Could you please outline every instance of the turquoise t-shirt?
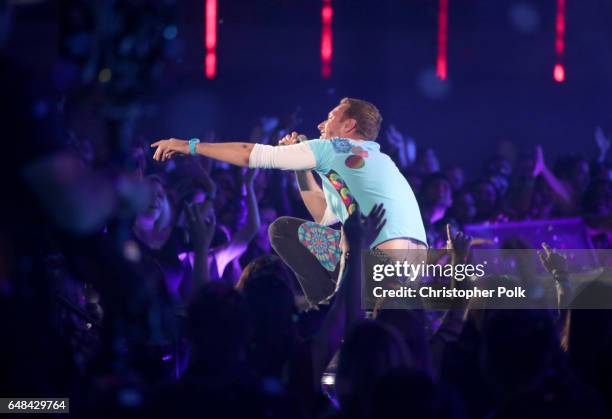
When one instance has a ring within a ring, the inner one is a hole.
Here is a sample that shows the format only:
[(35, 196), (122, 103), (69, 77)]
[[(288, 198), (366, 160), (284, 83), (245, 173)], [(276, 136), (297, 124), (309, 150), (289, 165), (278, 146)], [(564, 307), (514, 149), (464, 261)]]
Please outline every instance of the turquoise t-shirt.
[(344, 222), (355, 207), (354, 202), (357, 201), (363, 214), (368, 214), (375, 204), (383, 203), (386, 212), (386, 223), (378, 236), (371, 245), (371, 248), (385, 241), (396, 238), (410, 238), (427, 243), (425, 230), (417, 201), (409, 184), (390, 157), (380, 151), (380, 145), (373, 141), (358, 141), (342, 138), (337, 138), (332, 140), (318, 139), (307, 141), (316, 159), (315, 171), (321, 176), (323, 189), (327, 204), (338, 219)]

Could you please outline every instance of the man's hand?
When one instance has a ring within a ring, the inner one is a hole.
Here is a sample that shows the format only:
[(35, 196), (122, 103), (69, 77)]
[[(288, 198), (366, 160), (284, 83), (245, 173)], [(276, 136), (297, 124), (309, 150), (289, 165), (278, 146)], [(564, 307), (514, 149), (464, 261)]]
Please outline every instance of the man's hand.
[(541, 174), (546, 170), (546, 166), (544, 158), (544, 154), (541, 145), (537, 145), (536, 147), (535, 164), (534, 163), (533, 177), (536, 177)]
[(213, 208), (212, 207), (212, 200), (208, 199), (202, 204), (197, 203), (193, 204), (185, 204), (185, 211), (190, 237), (195, 251), (208, 251), (214, 234), (216, 224), (216, 220)]
[(300, 141), (298, 138), (298, 133), (294, 131), (290, 134), (284, 136), (278, 143), (280, 145), (290, 145), (299, 143)]
[(459, 231), (453, 236), (450, 223), (446, 225), (447, 237), (447, 248), (456, 263), (462, 262), (465, 260), (473, 243), (472, 237), (463, 233)]
[(543, 265), (545, 269), (555, 277), (561, 274), (566, 274), (568, 269), (567, 264), (565, 257), (551, 249), (549, 245), (543, 242), (542, 245), (543, 250), (538, 251), (538, 254)]
[(161, 140), (151, 144), (152, 149), (153, 148), (157, 147), (153, 158), (158, 161), (166, 161), (176, 154), (189, 154), (189, 145), (188, 141), (172, 138), (165, 140)]
[(355, 247), (362, 245), (369, 246), (376, 238), (386, 223), (385, 215), (386, 211), (382, 203), (374, 206), (367, 216), (362, 215), (359, 205), (347, 219), (342, 228), (350, 250), (354, 250)]
[(609, 149), (610, 149), (611, 142), (609, 138), (605, 135), (602, 128), (598, 126), (595, 130), (595, 139), (597, 146), (599, 150), (598, 161), (600, 162), (604, 162)]

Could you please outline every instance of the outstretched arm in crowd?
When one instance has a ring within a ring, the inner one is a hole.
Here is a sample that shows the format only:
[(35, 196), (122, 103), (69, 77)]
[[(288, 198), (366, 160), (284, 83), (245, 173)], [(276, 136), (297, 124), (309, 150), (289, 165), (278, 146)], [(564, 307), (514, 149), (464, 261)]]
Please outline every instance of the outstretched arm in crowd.
[(597, 156), (597, 162), (602, 163), (606, 161), (608, 151), (609, 151), (611, 143), (610, 139), (605, 135), (602, 128), (598, 126), (595, 130), (595, 139), (599, 152)]
[[(439, 371), (445, 349), (448, 343), (456, 341), (459, 337), (463, 328), (465, 311), (468, 301), (460, 298), (453, 302), (453, 308), (447, 310), (442, 319), (440, 326), (431, 339), (431, 351), (436, 371)], [(446, 225), (447, 237), (447, 250), (450, 255), (452, 265), (454, 266), (458, 264), (465, 263), (472, 245), (472, 238), (464, 234), (460, 231), (455, 234), (452, 234), (450, 223)], [(459, 281), (453, 276), (451, 279), (451, 288), (464, 288), (466, 279)]]
[(251, 169), (246, 172), (244, 179), (245, 196), (247, 207), (247, 217), (245, 225), (233, 235), (230, 241), (221, 246), (214, 249), (213, 255), (215, 259), (219, 277), (222, 276), (226, 266), (245, 252), (250, 242), (255, 236), (259, 230), (261, 222), (260, 218), (259, 209), (254, 188), (254, 180), (258, 170)]
[(326, 316), (319, 332), (313, 343), (312, 354), (314, 387), (319, 390), (321, 377), (328, 363), (339, 348), (342, 341), (356, 323), (363, 318), (364, 314), (360, 303), (362, 280), (362, 251), (376, 238), (386, 222), (384, 208), (381, 204), (373, 207), (369, 215), (365, 218), (358, 209), (349, 217), (343, 227), (348, 243), (347, 267), (343, 276), (339, 289), (332, 306)]
[(573, 290), (569, 278), (567, 262), (564, 256), (561, 255), (555, 251), (546, 243), (542, 243), (542, 249), (538, 253), (543, 266), (553, 277), (556, 281), (558, 298), (558, 305), (561, 311), (563, 307), (567, 307), (573, 298)]
[(409, 137), (405, 137), (392, 123), (387, 130), (386, 135), (387, 141), (397, 152), (398, 161), (401, 169), (406, 170), (414, 163), (416, 151), (415, 141)]
[(549, 169), (545, 163), (543, 151), (542, 147), (538, 145), (536, 148), (536, 161), (534, 169), (534, 176), (542, 175), (548, 185), (553, 191), (562, 204), (566, 206), (571, 206), (572, 202), (572, 192), (569, 187), (556, 177), (553, 172)]

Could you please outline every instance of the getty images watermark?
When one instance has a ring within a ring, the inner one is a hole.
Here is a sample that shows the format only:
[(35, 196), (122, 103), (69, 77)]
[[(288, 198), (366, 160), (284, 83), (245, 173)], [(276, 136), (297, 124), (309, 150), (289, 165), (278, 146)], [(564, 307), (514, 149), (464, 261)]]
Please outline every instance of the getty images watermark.
[(422, 262), (415, 264), (405, 260), (392, 263), (380, 263), (373, 266), (372, 278), (375, 283), (391, 278), (398, 280), (397, 286), (391, 289), (386, 289), (382, 286), (375, 286), (372, 291), (373, 298), (413, 298), (417, 297), (424, 298), (456, 298), (491, 297), (526, 298), (526, 289), (521, 286), (514, 286), (510, 288), (503, 286), (499, 286), (494, 289), (481, 289), (476, 286), (469, 289), (460, 288), (458, 285), (453, 287), (426, 285), (416, 288), (400, 285), (408, 281), (413, 282), (422, 277), (433, 278), (443, 278), (459, 282), (469, 279), (473, 281), (485, 277), (485, 263), (478, 264), (464, 263), (452, 264), (448, 263), (443, 265)]
[(446, 309), (469, 304), (473, 308), (523, 309), (544, 308), (612, 308), (612, 250), (576, 249), (560, 249), (556, 252), (564, 257), (562, 266), (552, 267), (543, 263), (537, 249), (472, 249), (469, 259), (453, 264), (448, 254), (438, 251), (410, 250), (376, 251), (364, 252), (364, 281), (362, 291), (362, 304), (366, 309), (383, 308), (405, 308)]

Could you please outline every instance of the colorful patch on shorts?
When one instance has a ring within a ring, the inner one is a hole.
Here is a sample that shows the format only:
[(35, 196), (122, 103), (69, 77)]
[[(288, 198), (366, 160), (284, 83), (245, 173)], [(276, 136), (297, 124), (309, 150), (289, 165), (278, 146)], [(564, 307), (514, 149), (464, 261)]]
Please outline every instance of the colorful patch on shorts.
[(325, 269), (331, 272), (334, 271), (341, 256), (340, 241), (340, 232), (313, 222), (304, 222), (298, 229), (298, 236), (301, 243), (312, 253)]
[(335, 170), (330, 170), (326, 175), (327, 178), (336, 191), (338, 192), (346, 208), (349, 215), (353, 213), (356, 208), (356, 204), (355, 200), (351, 194), (345, 182)]

